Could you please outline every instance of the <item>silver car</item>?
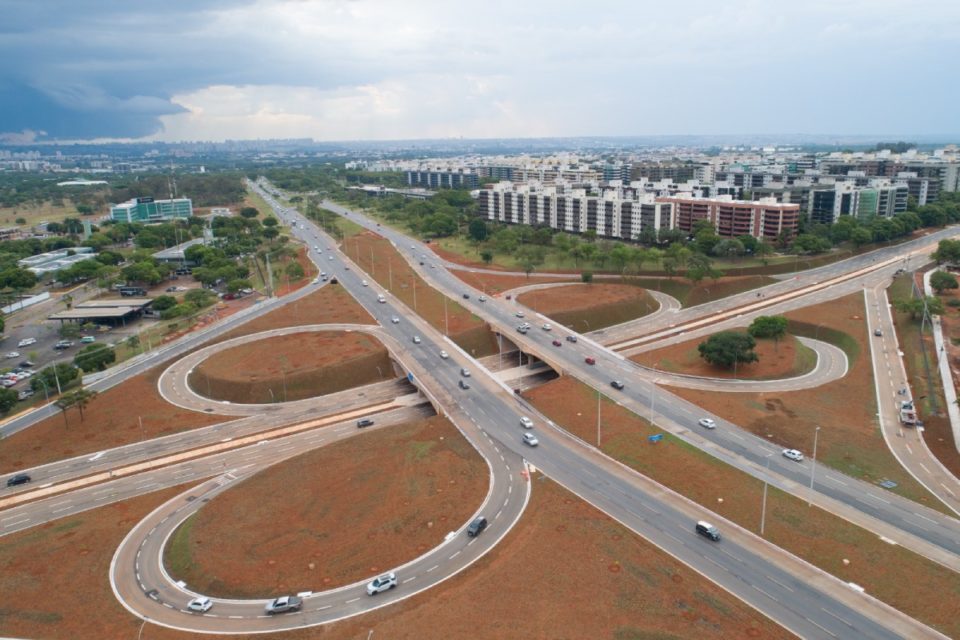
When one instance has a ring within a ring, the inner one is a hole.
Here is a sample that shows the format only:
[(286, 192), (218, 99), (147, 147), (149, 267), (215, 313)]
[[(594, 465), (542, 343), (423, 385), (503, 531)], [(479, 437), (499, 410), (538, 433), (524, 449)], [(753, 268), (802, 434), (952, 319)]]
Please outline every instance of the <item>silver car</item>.
[(299, 610), (302, 605), (302, 598), (295, 596), (283, 596), (272, 600), (268, 602), (265, 608), (265, 613), (269, 614), (273, 614)]
[(539, 443), (538, 439), (532, 432), (528, 432), (523, 434), (522, 439), (523, 443), (527, 445), (532, 447), (536, 447)]
[(210, 598), (204, 596), (200, 596), (193, 599), (188, 603), (187, 608), (190, 612), (205, 613), (212, 607), (213, 603)]
[(397, 586), (397, 578), (395, 573), (391, 572), (377, 577), (369, 583), (366, 588), (368, 595), (371, 596), (393, 588)]

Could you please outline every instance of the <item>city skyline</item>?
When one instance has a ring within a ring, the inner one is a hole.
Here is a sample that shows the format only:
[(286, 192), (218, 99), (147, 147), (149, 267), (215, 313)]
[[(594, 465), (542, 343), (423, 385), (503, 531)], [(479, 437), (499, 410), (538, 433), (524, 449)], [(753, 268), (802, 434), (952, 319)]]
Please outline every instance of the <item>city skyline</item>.
[(0, 2), (7, 19), (0, 46), (5, 59), (18, 61), (0, 68), (0, 141), (120, 139), (169, 141), (269, 138), (311, 138), (322, 140), (740, 134), (952, 135), (956, 127), (950, 111), (958, 90), (943, 80), (943, 62), (955, 58), (960, 48), (952, 34), (960, 16), (960, 7), (944, 2), (812, 2), (797, 6), (740, 0), (718, 7), (708, 1), (666, 6), (649, 3), (609, 3), (588, 9), (571, 2), (486, 3), (466, 11), (445, 11), (443, 3), (429, 1), (400, 5), (384, 2), (210, 0), (205, 2), (104, 3), (100, 2)]

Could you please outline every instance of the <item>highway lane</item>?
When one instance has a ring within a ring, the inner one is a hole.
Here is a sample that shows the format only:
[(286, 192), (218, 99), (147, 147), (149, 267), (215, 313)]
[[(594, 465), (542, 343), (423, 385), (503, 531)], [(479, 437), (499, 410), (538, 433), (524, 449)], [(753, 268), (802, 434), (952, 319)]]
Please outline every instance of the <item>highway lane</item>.
[[(557, 429), (542, 428), (538, 431), (543, 437), (543, 445), (525, 455), (541, 468), (545, 463), (555, 477), (564, 477), (563, 473), (574, 474), (564, 484), (592, 503), (602, 507), (604, 499), (591, 484), (592, 479), (602, 478), (609, 482), (611, 474), (624, 473), (635, 485), (617, 495), (618, 504), (629, 504), (632, 499), (652, 500), (658, 512), (668, 512), (668, 504), (638, 490), (639, 476)], [(791, 621), (791, 629), (803, 628), (801, 635), (815, 637), (832, 623), (826, 619), (833, 616), (814, 605), (830, 598), (843, 601), (839, 615), (856, 629), (866, 630), (875, 637), (908, 637), (914, 634), (929, 635), (930, 629), (913, 629), (906, 635), (896, 633), (881, 625), (889, 625), (890, 619), (878, 624), (867, 619), (864, 612), (878, 604), (870, 598), (868, 603), (860, 599), (866, 596), (856, 593), (856, 603), (849, 600), (851, 594), (846, 587), (839, 591), (829, 587), (829, 595), (805, 585), (802, 578), (798, 583), (805, 586), (804, 592), (792, 592), (789, 597), (803, 599), (808, 606), (809, 617)], [(725, 571), (738, 578), (731, 583), (723, 584), (753, 606), (777, 619), (783, 614), (779, 605), (748, 583), (752, 575), (745, 576), (740, 565), (749, 566), (751, 571), (758, 570), (764, 575), (777, 575), (777, 565), (798, 560), (779, 550), (771, 550), (777, 560), (762, 556), (755, 550), (756, 542), (752, 542), (728, 560), (726, 554), (721, 553), (711, 559), (723, 566)], [(481, 407), (477, 407), (479, 415), (471, 413), (489, 432), (507, 448), (521, 449), (519, 429), (509, 425), (524, 408), (509, 392), (485, 394)], [(567, 459), (560, 461), (548, 455), (546, 461), (539, 459), (543, 450), (558, 451), (553, 445), (561, 441), (574, 451)], [(687, 549), (675, 549), (676, 556), (687, 563), (697, 563)], [(684, 535), (691, 536), (694, 518), (685, 515)], [(628, 526), (639, 532), (641, 523), (627, 519)], [(679, 498), (657, 486), (657, 495), (670, 494), (671, 501)], [(836, 587), (835, 579), (822, 575), (829, 585)], [(701, 507), (692, 507), (702, 514), (707, 511)], [(847, 637), (851, 628), (842, 623)], [(644, 508), (637, 503), (638, 514)], [(885, 611), (881, 618), (885, 618), (890, 612)], [(582, 339), (578, 344), (589, 342)]]
[[(473, 294), (470, 300), (462, 300), (459, 293), (476, 291), (442, 268), (419, 267), (419, 255), (427, 252), (425, 246), (390, 228), (380, 227), (355, 212), (348, 212), (348, 218), (389, 238), (414, 268), (433, 285), (495, 326), (502, 327), (511, 340), (524, 345), (534, 353), (549, 353), (552, 360), (562, 362), (561, 373), (571, 373), (598, 391), (614, 398), (629, 397), (631, 409), (693, 445), (758, 478), (763, 479), (768, 456), (780, 488), (824, 507), (870, 530), (893, 529), (899, 533), (894, 538), (903, 545), (951, 568), (960, 568), (960, 522), (925, 506), (821, 465), (817, 469), (813, 479), (813, 492), (809, 491), (811, 465), (809, 461), (800, 464), (781, 458), (780, 449), (727, 421), (712, 415), (654, 385), (638, 366), (581, 335), (577, 343), (567, 343), (564, 338), (570, 331), (555, 325), (551, 333), (537, 329), (537, 323), (547, 318), (529, 319), (535, 327), (527, 334), (519, 335), (509, 329), (523, 320), (512, 315), (513, 306), (495, 299), (480, 304)], [(844, 273), (844, 263), (834, 263), (779, 286), (784, 292)], [(845, 261), (853, 268), (868, 268), (892, 256), (894, 250), (903, 250), (902, 246), (881, 251), (877, 256), (864, 255)], [(905, 244), (908, 250), (928, 250), (939, 238), (957, 234), (956, 227)], [(787, 305), (805, 306), (834, 296), (832, 291), (820, 290), (813, 295), (790, 300)], [(696, 428), (696, 421), (702, 417), (712, 417), (721, 427), (711, 431)], [(755, 301), (755, 293), (720, 306), (730, 308)], [(624, 392), (612, 391), (610, 381), (621, 378), (627, 385)], [(334, 203), (324, 204), (338, 214), (347, 210)], [(554, 348), (549, 341), (559, 335), (563, 348)], [(595, 358), (596, 366), (585, 365), (587, 356)], [(724, 326), (718, 323), (703, 330), (714, 331)], [(728, 322), (747, 322), (744, 318), (733, 317)], [(857, 279), (847, 286), (858, 287), (861, 280)], [(701, 317), (706, 310), (700, 307), (697, 312)], [(791, 443), (792, 447), (802, 447), (802, 443)], [(885, 269), (892, 271), (899, 262)]]

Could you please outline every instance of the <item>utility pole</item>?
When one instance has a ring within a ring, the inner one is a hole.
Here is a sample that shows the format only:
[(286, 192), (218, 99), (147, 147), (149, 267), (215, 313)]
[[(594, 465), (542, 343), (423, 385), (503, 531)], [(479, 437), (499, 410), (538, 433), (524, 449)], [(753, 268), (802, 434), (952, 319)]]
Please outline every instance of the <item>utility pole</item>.
[(444, 311), (445, 331), (445, 335), (449, 335), (448, 326), (448, 322), (447, 301), (447, 297), (443, 295), (444, 307)]
[(815, 430), (815, 439), (814, 443), (812, 461), (810, 481), (810, 494), (808, 497), (808, 508), (812, 503), (812, 497), (814, 482), (814, 478), (816, 463), (816, 457), (818, 437), (821, 426), (817, 426)]
[(601, 442), (601, 401), (602, 395), (598, 390), (597, 395), (598, 402), (597, 407), (597, 447), (600, 448)]
[(760, 535), (763, 536), (765, 527), (765, 516), (768, 484), (768, 480), (770, 460), (770, 454), (768, 454), (766, 458), (766, 463), (767, 475), (764, 476), (764, 483), (761, 518), (760, 529)]

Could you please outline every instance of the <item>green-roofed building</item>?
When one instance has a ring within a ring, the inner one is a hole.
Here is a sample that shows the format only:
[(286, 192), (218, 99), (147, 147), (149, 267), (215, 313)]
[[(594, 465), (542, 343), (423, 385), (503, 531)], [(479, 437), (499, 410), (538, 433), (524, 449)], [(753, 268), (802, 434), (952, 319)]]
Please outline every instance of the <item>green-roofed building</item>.
[(192, 201), (187, 198), (182, 198), (162, 200), (156, 200), (150, 197), (140, 197), (111, 207), (111, 219), (118, 222), (138, 222), (142, 223), (159, 222), (180, 218), (185, 219), (193, 216)]

